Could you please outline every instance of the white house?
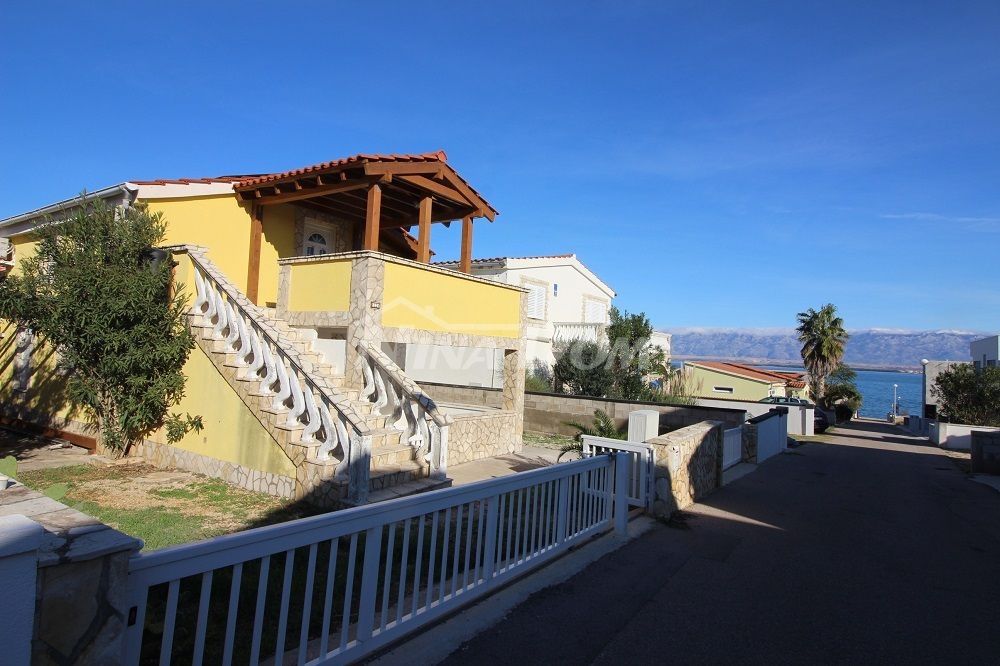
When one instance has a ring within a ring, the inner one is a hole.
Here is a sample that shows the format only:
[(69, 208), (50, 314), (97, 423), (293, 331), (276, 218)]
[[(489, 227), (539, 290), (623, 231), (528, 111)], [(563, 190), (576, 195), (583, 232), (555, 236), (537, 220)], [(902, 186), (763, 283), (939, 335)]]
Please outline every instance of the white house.
[[(559, 345), (575, 339), (601, 340), (605, 338), (611, 304), (616, 293), (573, 254), (550, 256), (520, 257), (504, 257), (474, 260), (471, 264), (472, 275), (523, 288), (527, 291), (526, 360), (528, 369), (537, 364), (548, 366), (554, 364)], [(405, 360), (406, 371), (421, 380), (423, 374), (440, 378), (443, 372), (448, 374), (454, 384), (494, 386), (502, 366), (502, 359), (492, 352), (467, 349), (464, 353), (428, 345), (421, 347), (411, 345)], [(670, 348), (670, 334), (657, 333), (652, 342), (663, 347), (669, 358)], [(436, 262), (441, 267), (458, 269), (459, 262)]]
[(997, 366), (1000, 361), (1000, 335), (996, 335), (973, 341), (970, 345), (970, 351), (973, 362), (976, 368), (992, 367)]

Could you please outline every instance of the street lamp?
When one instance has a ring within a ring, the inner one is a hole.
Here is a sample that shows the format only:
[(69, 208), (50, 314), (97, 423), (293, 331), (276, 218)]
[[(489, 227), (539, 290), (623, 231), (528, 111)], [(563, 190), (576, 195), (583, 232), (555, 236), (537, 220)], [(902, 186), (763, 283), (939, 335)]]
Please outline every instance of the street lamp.
[(893, 384), (893, 394), (894, 392), (892, 411), (894, 421), (898, 414), (898, 405), (897, 394), (898, 384)]

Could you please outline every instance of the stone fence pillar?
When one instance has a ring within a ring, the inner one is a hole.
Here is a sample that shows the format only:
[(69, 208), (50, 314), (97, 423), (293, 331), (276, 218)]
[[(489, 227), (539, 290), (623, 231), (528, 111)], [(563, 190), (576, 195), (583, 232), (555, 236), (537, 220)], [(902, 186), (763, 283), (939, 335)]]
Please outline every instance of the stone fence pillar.
[[(129, 557), (143, 546), (142, 541), (115, 530), (91, 517), (16, 483), (0, 492), (0, 574), (5, 594), (13, 591), (20, 608), (15, 619), (9, 620), (5, 614), (8, 608), (0, 608), (0, 629), (5, 637), (2, 662), (41, 664), (116, 664), (120, 662), (127, 611), (125, 600)], [(18, 638), (27, 617), (29, 642), (25, 643)], [(7, 574), (11, 566), (23, 570), (19, 579)], [(8, 651), (8, 645), (18, 650), (16, 659)], [(31, 609), (23, 595), (31, 593)], [(31, 652), (28, 658), (20, 658), (24, 650)]]
[(36, 594), (36, 578), (38, 562), (38, 549), (44, 540), (44, 529), (35, 522), (21, 515), (0, 515), (0, 579), (3, 591), (0, 606), (0, 622), (4, 635), (3, 659), (12, 664), (27, 664), (31, 662), (31, 654)]

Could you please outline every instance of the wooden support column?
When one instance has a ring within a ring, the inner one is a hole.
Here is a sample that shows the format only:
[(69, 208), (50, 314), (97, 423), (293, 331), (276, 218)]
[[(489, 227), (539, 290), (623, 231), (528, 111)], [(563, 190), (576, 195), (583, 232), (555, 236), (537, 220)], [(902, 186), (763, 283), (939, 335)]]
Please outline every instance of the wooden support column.
[(471, 274), (472, 244), (472, 240), (473, 228), (471, 215), (462, 219), (462, 234), (460, 264), (460, 271), (467, 274)]
[(432, 198), (426, 197), (421, 200), (419, 208), (418, 231), (418, 244), (417, 261), (423, 263), (430, 263), (430, 236), (431, 228)]
[(253, 303), (258, 304), (262, 233), (263, 207), (254, 203), (251, 208), (251, 215), (249, 249), (247, 282), (246, 287), (247, 298)]
[(380, 217), (381, 207), (381, 190), (380, 186), (376, 184), (368, 190), (366, 215), (364, 235), (364, 250), (375, 251), (379, 250)]

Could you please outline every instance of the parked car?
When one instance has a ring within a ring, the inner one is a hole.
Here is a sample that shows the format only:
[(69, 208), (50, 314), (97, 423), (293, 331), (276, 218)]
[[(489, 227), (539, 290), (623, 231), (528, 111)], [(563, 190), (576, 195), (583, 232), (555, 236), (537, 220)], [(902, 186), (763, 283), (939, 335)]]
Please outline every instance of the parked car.
[(811, 406), (811, 403), (807, 400), (797, 397), (775, 396), (770, 396), (758, 401), (762, 403), (783, 404), (791, 404), (807, 406)]
[(814, 433), (822, 433), (830, 426), (829, 420), (825, 412), (817, 408), (814, 412)]

